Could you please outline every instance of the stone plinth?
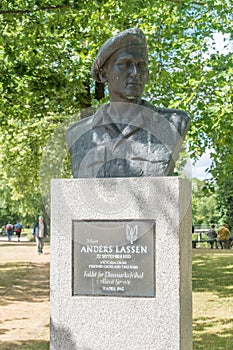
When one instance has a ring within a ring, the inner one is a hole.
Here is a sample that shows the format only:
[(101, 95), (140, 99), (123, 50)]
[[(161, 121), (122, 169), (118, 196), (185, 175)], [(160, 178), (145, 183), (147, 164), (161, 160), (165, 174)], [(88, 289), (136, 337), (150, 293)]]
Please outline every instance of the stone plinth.
[(192, 350), (192, 304), (191, 265), (191, 184), (186, 180), (175, 177), (149, 178), (124, 178), (52, 180), (51, 247), (51, 350)]

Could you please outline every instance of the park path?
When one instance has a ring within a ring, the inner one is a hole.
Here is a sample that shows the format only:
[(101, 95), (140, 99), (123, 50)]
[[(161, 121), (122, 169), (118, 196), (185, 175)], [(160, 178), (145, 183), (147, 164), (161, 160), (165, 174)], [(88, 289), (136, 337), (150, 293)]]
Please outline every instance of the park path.
[(24, 344), (28, 341), (49, 341), (49, 278), (50, 256), (50, 248), (48, 244), (44, 246), (44, 254), (38, 255), (36, 251), (36, 247), (34, 242), (28, 242), (23, 236), (21, 242), (17, 242), (15, 236), (12, 242), (7, 242), (6, 238), (1, 236), (0, 239), (0, 299), (0, 349), (18, 349), (19, 344)]

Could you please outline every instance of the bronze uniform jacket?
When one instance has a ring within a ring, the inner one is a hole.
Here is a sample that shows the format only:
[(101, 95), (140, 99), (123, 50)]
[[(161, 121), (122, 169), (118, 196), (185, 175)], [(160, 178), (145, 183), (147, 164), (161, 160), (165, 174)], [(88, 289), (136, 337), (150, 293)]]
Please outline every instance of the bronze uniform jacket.
[(111, 103), (103, 105), (95, 114), (82, 120), (77, 122), (67, 129), (67, 143), (71, 157), (72, 171), (74, 178), (117, 177), (163, 176), (172, 175), (179, 152), (190, 123), (190, 119), (186, 113), (182, 111), (174, 109), (162, 109), (156, 108), (147, 102), (143, 100), (141, 105), (129, 103)]

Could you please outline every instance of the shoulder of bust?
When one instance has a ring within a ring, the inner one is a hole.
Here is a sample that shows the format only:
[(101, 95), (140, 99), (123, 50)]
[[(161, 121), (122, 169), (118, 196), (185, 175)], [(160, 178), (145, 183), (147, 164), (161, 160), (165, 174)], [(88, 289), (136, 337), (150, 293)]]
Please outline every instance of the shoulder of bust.
[(189, 116), (185, 111), (177, 109), (165, 108), (161, 108), (154, 106), (147, 101), (143, 100), (142, 99), (142, 104), (146, 107), (152, 109), (152, 110), (168, 120), (176, 129), (180, 134), (181, 135), (185, 135), (189, 127), (190, 123), (191, 120)]
[(90, 116), (79, 120), (74, 123), (67, 128), (67, 132), (72, 132), (72, 130), (77, 128), (78, 127), (83, 127), (87, 125), (91, 125), (93, 119), (93, 115)]
[(101, 105), (98, 109), (94, 108), (92, 108), (92, 112), (94, 112), (90, 115), (86, 114), (88, 116), (81, 117), (81, 119), (71, 125), (67, 128), (67, 133), (69, 133), (73, 131), (74, 130), (76, 131), (77, 128), (91, 128), (95, 120), (103, 116), (106, 111), (107, 107), (108, 109), (109, 104), (103, 104), (105, 105)]
[(87, 117), (76, 122), (69, 126), (66, 131), (66, 139), (68, 147), (69, 149), (77, 139), (78, 138), (92, 128), (93, 119), (93, 115), (88, 117)]
[(153, 105), (147, 101), (146, 100), (142, 100), (142, 102), (143, 106), (147, 107), (151, 109), (159, 114), (160, 114), (164, 115), (167, 119), (171, 116), (174, 115), (178, 115), (188, 119), (190, 119), (189, 115), (184, 111), (182, 110), (169, 108), (165, 108), (157, 107)]
[(95, 113), (91, 115), (79, 120), (68, 127), (66, 133), (66, 140), (69, 148), (71, 147), (76, 140), (84, 134), (92, 129), (99, 124), (101, 124), (103, 118), (109, 105), (110, 104), (105, 104), (99, 107), (99, 109), (95, 110)]

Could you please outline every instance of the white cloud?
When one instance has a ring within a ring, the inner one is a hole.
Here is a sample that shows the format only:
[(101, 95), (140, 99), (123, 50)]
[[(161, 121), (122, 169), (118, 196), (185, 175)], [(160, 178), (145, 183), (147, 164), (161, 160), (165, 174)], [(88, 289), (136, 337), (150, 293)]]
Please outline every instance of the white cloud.
[(211, 159), (210, 154), (211, 150), (207, 150), (199, 159), (199, 160), (192, 164), (192, 177), (195, 178), (202, 180), (206, 179), (211, 178), (211, 176), (210, 174), (206, 172), (206, 170), (211, 164)]
[(208, 52), (203, 54), (203, 56), (205, 59), (210, 57), (211, 54), (221, 54), (225, 55), (229, 53), (229, 52), (233, 52), (233, 42), (230, 38), (230, 34), (223, 34), (220, 32), (215, 32), (213, 36), (213, 39), (207, 38), (208, 50)]
[(228, 53), (233, 51), (233, 43), (230, 39), (230, 34), (223, 34), (219, 32), (216, 32), (214, 35), (214, 37), (213, 42), (215, 47), (214, 51), (220, 52), (222, 54), (228, 54)]

